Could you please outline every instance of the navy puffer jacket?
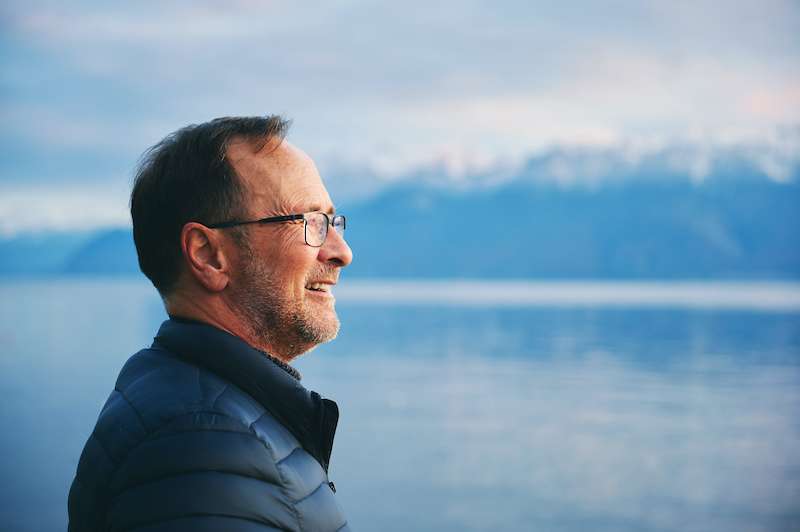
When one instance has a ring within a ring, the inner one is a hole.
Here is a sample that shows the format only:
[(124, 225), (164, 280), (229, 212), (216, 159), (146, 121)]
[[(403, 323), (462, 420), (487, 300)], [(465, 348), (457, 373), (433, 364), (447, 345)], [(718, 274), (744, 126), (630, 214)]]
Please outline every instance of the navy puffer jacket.
[(268, 530), (333, 531), (349, 530), (327, 474), (338, 414), (337, 404), (305, 389), (291, 368), (282, 366), (234, 336), (205, 324), (173, 318), (163, 323), (152, 346), (135, 354), (125, 365), (83, 451), (69, 497), (69, 532), (119, 531), (152, 532), (195, 531), (263, 532)]

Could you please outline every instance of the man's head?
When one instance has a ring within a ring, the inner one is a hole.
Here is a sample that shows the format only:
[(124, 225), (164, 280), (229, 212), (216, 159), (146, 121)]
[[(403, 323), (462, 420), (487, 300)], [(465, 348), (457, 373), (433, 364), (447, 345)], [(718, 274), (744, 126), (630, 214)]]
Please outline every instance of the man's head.
[(149, 150), (137, 174), (131, 201), (134, 235), (141, 268), (163, 296), (171, 313), (205, 320), (245, 338), (252, 344), (287, 360), (335, 336), (339, 325), (329, 288), (338, 278), (339, 270), (351, 262), (352, 254), (344, 239), (331, 228), (321, 247), (306, 245), (303, 220), (280, 223), (235, 225), (231, 227), (209, 228), (221, 222), (258, 220), (266, 217), (317, 212), (334, 213), (334, 206), (310, 157), (284, 140), (288, 123), (277, 117), (260, 118), (225, 118), (179, 130)]

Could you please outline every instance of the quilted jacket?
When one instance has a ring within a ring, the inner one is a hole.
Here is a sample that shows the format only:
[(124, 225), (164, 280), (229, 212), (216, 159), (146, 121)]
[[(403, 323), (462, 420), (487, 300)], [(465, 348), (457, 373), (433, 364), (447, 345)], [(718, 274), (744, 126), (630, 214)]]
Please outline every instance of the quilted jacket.
[(303, 388), (297, 373), (228, 333), (202, 323), (172, 318), (162, 324), (152, 346), (133, 355), (123, 368), (82, 453), (68, 499), (69, 532), (119, 531), (152, 532), (194, 531), (263, 532), (270, 530), (303, 531), (349, 531), (327, 473), (338, 415), (337, 404)]

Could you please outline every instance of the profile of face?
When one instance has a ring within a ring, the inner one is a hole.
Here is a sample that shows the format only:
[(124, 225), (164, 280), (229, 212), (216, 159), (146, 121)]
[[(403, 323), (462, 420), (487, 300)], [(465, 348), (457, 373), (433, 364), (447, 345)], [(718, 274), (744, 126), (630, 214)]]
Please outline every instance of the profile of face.
[[(352, 262), (352, 251), (344, 240), (331, 226), (322, 247), (307, 246), (304, 235), (304, 222), (300, 220), (292, 222), (248, 225), (238, 244), (238, 258), (228, 286), (230, 303), (260, 343), (270, 346), (273, 355), (288, 360), (336, 336), (340, 326), (332, 290), (338, 280), (341, 269)], [(246, 194), (245, 212), (248, 220), (290, 214), (323, 212), (332, 216), (334, 207), (315, 165), (308, 155), (284, 140), (276, 146), (273, 142), (257, 152), (249, 142), (235, 143), (228, 147), (227, 156), (242, 181)]]

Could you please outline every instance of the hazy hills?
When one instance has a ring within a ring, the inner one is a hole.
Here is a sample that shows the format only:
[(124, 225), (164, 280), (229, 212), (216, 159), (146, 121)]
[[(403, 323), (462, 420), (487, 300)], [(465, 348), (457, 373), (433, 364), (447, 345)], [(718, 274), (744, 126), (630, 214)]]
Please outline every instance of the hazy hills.
[[(356, 257), (348, 275), (356, 277), (602, 278), (659, 279), (691, 278), (800, 279), (800, 187), (796, 166), (780, 183), (744, 161), (730, 157), (707, 170), (702, 180), (667, 160), (654, 159), (625, 168), (562, 154), (550, 154), (549, 158), (532, 159), (509, 175), (489, 172), (457, 181), (437, 177), (435, 169), (340, 206), (348, 218), (348, 238)], [(112, 229), (80, 234), (20, 235), (0, 241), (0, 274), (135, 274), (138, 270), (129, 230)]]
[(350, 273), (367, 276), (496, 277), (577, 278), (794, 278), (800, 276), (800, 187), (763, 182), (709, 183), (697, 188), (687, 183), (633, 183), (590, 190), (517, 185), (457, 195), (410, 189), (394, 190), (350, 211), (354, 214), (348, 238), (358, 255)]

